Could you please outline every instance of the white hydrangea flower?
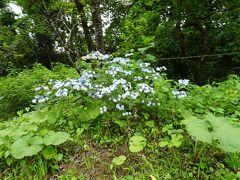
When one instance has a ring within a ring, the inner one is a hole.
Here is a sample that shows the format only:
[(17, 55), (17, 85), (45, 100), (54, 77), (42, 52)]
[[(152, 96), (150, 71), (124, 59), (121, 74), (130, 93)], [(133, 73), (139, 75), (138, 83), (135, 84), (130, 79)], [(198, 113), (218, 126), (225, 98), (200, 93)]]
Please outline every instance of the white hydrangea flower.
[(125, 112), (121, 114), (124, 116), (128, 116), (133, 114), (130, 112)]
[(32, 101), (33, 104), (36, 104), (37, 102), (36, 98), (35, 100), (34, 98)]
[(184, 85), (188, 85), (189, 84), (189, 80), (187, 79), (180, 79), (179, 78), (178, 83)]
[(179, 91), (173, 90), (172, 93), (175, 97), (182, 98), (186, 97), (187, 95), (185, 91)]
[(156, 71), (162, 72), (161, 71), (167, 70), (168, 69), (164, 66), (160, 66), (162, 67), (158, 67), (157, 66)]
[(121, 111), (125, 110), (124, 109), (124, 105), (116, 104), (116, 108)]
[(106, 106), (102, 106), (100, 109), (100, 113), (103, 114), (105, 112), (107, 112), (107, 107)]
[(42, 89), (47, 91), (48, 90), (50, 89), (46, 86), (41, 86), (36, 88), (35, 87), (35, 91), (39, 91), (42, 90)]
[(111, 62), (112, 63), (117, 63), (125, 65), (129, 65), (128, 64), (130, 61), (130, 59), (126, 58), (119, 57), (115, 57)]

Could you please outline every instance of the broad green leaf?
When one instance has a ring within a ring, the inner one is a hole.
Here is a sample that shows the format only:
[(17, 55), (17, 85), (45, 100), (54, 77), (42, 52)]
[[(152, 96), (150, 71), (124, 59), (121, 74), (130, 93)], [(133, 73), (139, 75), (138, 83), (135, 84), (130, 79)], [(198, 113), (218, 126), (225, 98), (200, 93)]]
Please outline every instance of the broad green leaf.
[(41, 137), (37, 136), (32, 137), (28, 135), (23, 137), (22, 137), (15, 141), (12, 145), (10, 149), (10, 152), (13, 157), (17, 159), (21, 159), (26, 156), (31, 156), (35, 155), (40, 151), (42, 150), (43, 145), (43, 141)]
[(219, 144), (222, 149), (227, 152), (240, 152), (240, 138), (239, 140), (240, 134), (240, 128), (236, 127), (232, 125), (223, 117), (216, 117), (211, 114), (208, 114), (206, 117), (209, 122), (213, 125), (213, 130), (212, 132), (213, 138), (219, 141)]
[(57, 120), (57, 113), (55, 112), (48, 112), (47, 116), (48, 114), (48, 122), (52, 124), (54, 124)]
[(64, 132), (54, 132), (52, 131), (50, 132), (46, 135), (45, 136), (43, 140), (44, 140), (44, 144), (47, 145), (59, 145), (65, 142), (70, 139), (70, 135), (68, 133)]
[(47, 112), (37, 111), (34, 111), (24, 114), (24, 117), (28, 119), (29, 119), (30, 122), (42, 123), (46, 121), (48, 119), (48, 115)]
[(192, 116), (190, 116), (186, 119), (181, 122), (186, 126), (186, 128), (189, 134), (198, 140), (204, 142), (211, 144), (212, 144), (212, 138), (211, 134), (208, 129), (208, 125), (206, 121)]
[(38, 130), (38, 126), (31, 124), (22, 124), (20, 128), (27, 131), (37, 131)]
[(143, 150), (143, 149), (146, 145), (146, 140), (145, 138), (141, 136), (136, 135), (134, 136), (129, 139), (129, 150), (132, 152), (139, 152)]
[(118, 166), (122, 165), (125, 161), (126, 160), (126, 156), (122, 155), (119, 156), (114, 158), (113, 157), (112, 163)]
[(3, 137), (0, 137), (0, 145), (5, 145), (3, 144), (7, 145), (10, 141), (11, 143), (11, 139), (7, 136)]
[(5, 128), (7, 129), (0, 130), (0, 137), (4, 137), (10, 135), (11, 131), (11, 128)]
[(227, 118), (223, 117), (217, 117), (210, 113), (208, 113), (203, 119), (199, 119), (195, 117), (191, 117), (183, 121), (183, 124), (185, 124), (188, 132), (191, 135), (197, 140), (205, 142), (211, 144), (213, 140), (217, 140), (218, 143), (220, 148), (227, 152), (240, 152), (240, 141), (238, 137), (240, 137), (240, 128), (232, 125), (228, 122)]

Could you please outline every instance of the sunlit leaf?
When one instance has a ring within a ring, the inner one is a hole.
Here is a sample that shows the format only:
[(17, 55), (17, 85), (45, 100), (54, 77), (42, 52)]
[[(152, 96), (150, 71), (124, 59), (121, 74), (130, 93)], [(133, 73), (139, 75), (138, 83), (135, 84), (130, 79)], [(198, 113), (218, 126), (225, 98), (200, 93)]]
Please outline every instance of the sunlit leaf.
[(114, 158), (113, 157), (112, 163), (118, 166), (122, 165), (125, 161), (126, 160), (126, 156), (122, 155), (119, 156)]
[(132, 152), (139, 152), (143, 150), (143, 149), (146, 145), (146, 140), (145, 138), (141, 136), (136, 135), (134, 136), (129, 139), (129, 150)]
[(46, 135), (45, 136), (43, 140), (44, 140), (44, 144), (47, 145), (58, 145), (63, 143), (70, 139), (70, 135), (68, 133), (64, 132), (54, 132), (52, 131), (50, 132)]
[(40, 151), (42, 150), (43, 146), (43, 141), (41, 137), (37, 136), (32, 137), (28, 135), (23, 137), (22, 137), (14, 142), (11, 147), (10, 150), (11, 155), (15, 158), (18, 159), (20, 159), (26, 156), (31, 156), (35, 155)]

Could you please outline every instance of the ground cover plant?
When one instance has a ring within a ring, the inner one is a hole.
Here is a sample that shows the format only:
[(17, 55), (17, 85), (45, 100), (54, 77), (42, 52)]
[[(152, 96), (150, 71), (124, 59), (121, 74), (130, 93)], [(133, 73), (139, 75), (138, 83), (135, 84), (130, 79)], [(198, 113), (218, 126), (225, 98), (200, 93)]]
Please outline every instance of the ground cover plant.
[[(132, 58), (130, 53), (123, 57), (115, 57), (111, 55), (104, 55), (99, 52), (93, 52), (83, 57), (79, 67), (79, 76), (71, 70), (65, 70), (64, 76), (61, 68), (55, 71), (56, 75), (48, 72), (46, 77), (36, 82), (29, 80), (27, 88), (30, 94), (26, 101), (32, 104), (17, 110), (15, 118), (0, 122), (0, 177), (7, 179), (42, 179), (46, 178), (53, 179), (178, 179), (235, 179), (240, 178), (240, 142), (238, 138), (240, 134), (240, 106), (239, 102), (240, 80), (239, 76), (231, 76), (224, 82), (210, 85), (198, 86), (186, 79), (175, 81), (167, 78), (167, 70), (165, 66), (157, 67), (143, 60)], [(26, 70), (25, 74), (31, 74), (32, 70)], [(43, 75), (35, 74), (37, 80)], [(21, 78), (22, 74), (18, 74), (15, 78)], [(4, 83), (5, 79), (0, 81)]]

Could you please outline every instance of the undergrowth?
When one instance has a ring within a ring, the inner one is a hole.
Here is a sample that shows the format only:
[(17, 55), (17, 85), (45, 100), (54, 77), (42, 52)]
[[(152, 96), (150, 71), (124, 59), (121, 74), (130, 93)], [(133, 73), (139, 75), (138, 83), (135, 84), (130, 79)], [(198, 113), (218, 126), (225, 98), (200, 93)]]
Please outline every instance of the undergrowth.
[(125, 180), (140, 179), (234, 179), (240, 178), (240, 142), (238, 138), (240, 134), (240, 107), (239, 102), (240, 80), (239, 76), (231, 76), (224, 82), (200, 87), (186, 80), (180, 80), (176, 82), (167, 78), (165, 66), (153, 68), (151, 64), (136, 59), (115, 57), (93, 53), (82, 58), (80, 69), (82, 73), (78, 76), (74, 69), (63, 67), (50, 71), (38, 65), (34, 69), (24, 71), (16, 75), (11, 75), (0, 79), (0, 107), (1, 111), (0, 136), (0, 177), (6, 179), (121, 179)]

